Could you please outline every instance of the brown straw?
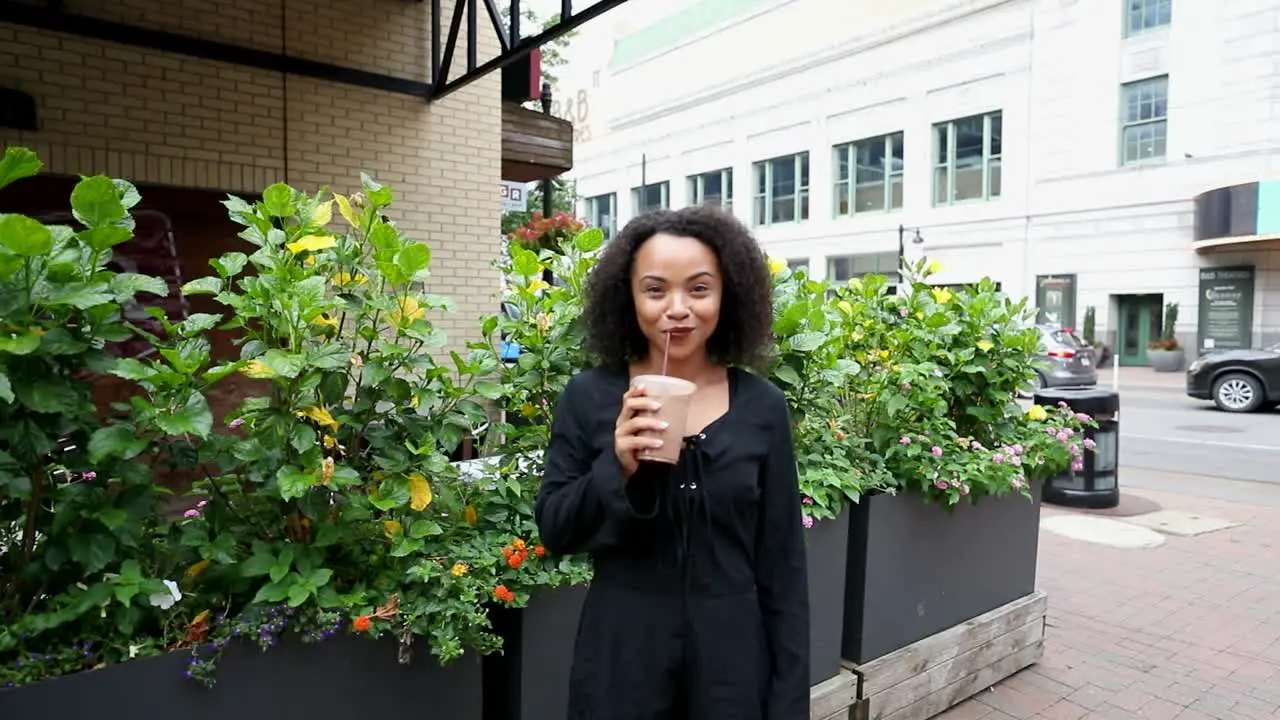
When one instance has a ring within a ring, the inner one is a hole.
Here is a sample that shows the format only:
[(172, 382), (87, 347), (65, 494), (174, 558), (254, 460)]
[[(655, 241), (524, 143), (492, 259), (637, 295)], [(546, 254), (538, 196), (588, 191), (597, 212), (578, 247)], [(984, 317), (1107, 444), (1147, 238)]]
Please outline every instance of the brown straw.
[(671, 332), (667, 330), (664, 334), (665, 338), (663, 363), (662, 368), (662, 375), (665, 376), (668, 374), (668, 362), (671, 339)]

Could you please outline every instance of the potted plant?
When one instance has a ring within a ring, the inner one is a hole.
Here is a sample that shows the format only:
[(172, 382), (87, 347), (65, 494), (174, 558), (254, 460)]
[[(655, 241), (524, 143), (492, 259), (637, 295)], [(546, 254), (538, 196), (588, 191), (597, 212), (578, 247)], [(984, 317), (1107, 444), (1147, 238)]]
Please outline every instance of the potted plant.
[[(1035, 406), (1027, 413), (1009, 399), (1031, 376), (1039, 339), (1024, 302), (1011, 302), (988, 279), (962, 291), (929, 286), (924, 264), (907, 270), (908, 282), (890, 295), (886, 278), (870, 275), (837, 290), (835, 303), (846, 303), (851, 311), (850, 353), (861, 367), (852, 380), (858, 404), (853, 432), (866, 437), (888, 472), (888, 487), (862, 496), (851, 515), (842, 657), (863, 664), (1024, 596), (1034, 591), (1039, 521), (1039, 479), (1069, 467), (1077, 469), (1084, 449), (1079, 430), (1088, 421), (1060, 407), (1051, 411)], [(903, 572), (903, 568), (928, 568), (927, 572)]]
[(1097, 362), (1097, 367), (1106, 367), (1110, 361), (1111, 357), (1111, 352), (1105, 343), (1098, 342), (1096, 338), (1096, 309), (1093, 305), (1086, 308), (1083, 325), (1083, 338), (1088, 345), (1097, 349), (1098, 353)]
[(1177, 302), (1170, 302), (1165, 305), (1161, 336), (1148, 344), (1148, 357), (1152, 369), (1157, 372), (1178, 372), (1183, 369), (1185, 361), (1184, 349), (1180, 346), (1175, 333), (1179, 307)]

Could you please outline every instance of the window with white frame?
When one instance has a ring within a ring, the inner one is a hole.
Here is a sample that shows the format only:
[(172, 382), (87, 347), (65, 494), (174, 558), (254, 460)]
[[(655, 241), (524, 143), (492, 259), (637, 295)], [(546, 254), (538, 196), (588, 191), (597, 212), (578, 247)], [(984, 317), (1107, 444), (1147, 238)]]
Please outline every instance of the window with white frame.
[(1163, 159), (1166, 155), (1168, 122), (1168, 76), (1159, 76), (1122, 85), (1121, 164), (1128, 165)]
[(898, 256), (895, 251), (885, 253), (867, 253), (827, 257), (827, 280), (834, 286), (868, 274), (878, 274), (886, 276), (890, 282), (897, 282)]
[(669, 181), (664, 181), (657, 183), (652, 183), (632, 189), (632, 202), (636, 215), (652, 210), (669, 208)]
[(601, 229), (607, 242), (611, 240), (616, 232), (617, 212), (616, 192), (586, 198), (586, 218), (591, 226)]
[(835, 217), (842, 217), (864, 212), (881, 212), (902, 208), (902, 198), (904, 161), (903, 146), (904, 134), (899, 132), (840, 145), (834, 147), (835, 180), (833, 190), (833, 204)]
[(732, 209), (733, 182), (733, 168), (725, 168), (720, 170), (713, 171), (688, 177), (688, 193), (691, 206), (709, 204), (728, 210)]
[(805, 257), (803, 258), (792, 258), (787, 260), (787, 266), (790, 271), (795, 272), (804, 269), (805, 273), (808, 275), (810, 263), (810, 258)]
[(1171, 22), (1172, 0), (1126, 0), (1125, 25), (1125, 35), (1130, 36), (1154, 29), (1169, 26)]
[(1002, 193), (1002, 110), (934, 124), (934, 206), (941, 206), (964, 202), (997, 199)]
[(809, 152), (793, 154), (753, 163), (754, 185), (754, 203), (753, 214), (754, 224), (763, 226), (807, 220), (809, 216)]

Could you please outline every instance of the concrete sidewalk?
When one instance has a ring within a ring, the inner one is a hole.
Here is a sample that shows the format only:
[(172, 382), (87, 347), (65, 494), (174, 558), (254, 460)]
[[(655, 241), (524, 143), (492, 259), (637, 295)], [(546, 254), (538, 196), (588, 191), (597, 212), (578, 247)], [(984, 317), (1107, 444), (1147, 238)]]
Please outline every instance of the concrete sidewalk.
[[(1256, 720), (1280, 718), (1280, 507), (1255, 505), (1144, 489), (1126, 490), (1125, 501), (1115, 512), (1084, 512), (1044, 506), (1038, 584), (1050, 597), (1044, 660), (939, 716), (948, 720), (1006, 720), (1010, 718), (1045, 720), (1168, 720)], [(1148, 511), (1191, 511), (1197, 518), (1238, 523), (1235, 527), (1189, 536), (1153, 533), (1137, 524)], [(1117, 547), (1127, 538), (1159, 546), (1128, 549)], [(1058, 534), (1072, 528), (1079, 540)]]

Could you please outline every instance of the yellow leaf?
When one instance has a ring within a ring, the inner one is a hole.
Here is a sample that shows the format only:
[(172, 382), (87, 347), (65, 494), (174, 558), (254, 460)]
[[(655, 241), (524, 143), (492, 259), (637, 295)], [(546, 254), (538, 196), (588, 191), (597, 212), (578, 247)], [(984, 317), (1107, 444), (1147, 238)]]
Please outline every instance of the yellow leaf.
[(403, 531), (401, 523), (395, 520), (383, 520), (384, 534), (387, 538), (392, 539)]
[(417, 320), (425, 317), (425, 309), (421, 308), (417, 298), (410, 296), (400, 299), (398, 305), (398, 309), (391, 312), (390, 317), (391, 321), (398, 325)]
[(333, 201), (327, 201), (318, 205), (314, 210), (311, 217), (312, 222), (323, 227), (331, 222), (333, 213), (332, 205)]
[(981, 340), (976, 344), (978, 349), (984, 352), (991, 350), (993, 348), (993, 344), (991, 341), (983, 339), (985, 340)]
[(357, 229), (361, 226), (357, 215), (354, 211), (348, 199), (344, 196), (339, 194), (335, 194), (335, 201), (338, 205), (339, 211), (342, 216), (352, 227)]
[(212, 561), (205, 559), (195, 563), (186, 569), (185, 576), (190, 579), (198, 578), (210, 565)]
[(425, 477), (420, 473), (414, 473), (408, 476), (410, 484), (410, 506), (413, 511), (423, 511), (430, 505), (433, 499), (432, 491), (429, 483)]
[(338, 428), (339, 424), (326, 409), (318, 407), (309, 407), (302, 410), (301, 414), (315, 422), (318, 426), (334, 429)]
[(844, 313), (847, 315), (853, 315), (853, 308), (851, 304), (846, 301), (842, 300), (837, 303), (837, 307)]
[(314, 252), (336, 246), (336, 239), (331, 236), (309, 235), (286, 245), (287, 249), (294, 254), (298, 254), (305, 251)]
[(472, 525), (477, 524), (478, 520), (477, 509), (472, 505), (467, 505), (464, 510), (464, 519), (467, 524)]
[(260, 360), (251, 360), (245, 367), (241, 369), (241, 373), (251, 378), (260, 379), (271, 379), (278, 376), (275, 371)]
[[(190, 623), (191, 626), (198, 626), (208, 621), (211, 616), (211, 610), (206, 609), (197, 614), (197, 615)], [(208, 560), (202, 562), (207, 562)]]
[(936, 274), (942, 271), (942, 265), (935, 259), (931, 259), (928, 264), (927, 269), (929, 274)]
[(336, 318), (332, 318), (327, 314), (322, 313), (312, 320), (312, 324), (324, 327), (328, 327), (336, 329), (338, 326), (338, 322)]
[(335, 283), (341, 286), (352, 284), (359, 286), (367, 282), (367, 276), (358, 273), (353, 276), (351, 273), (343, 271), (337, 274), (334, 279)]
[(540, 278), (536, 278), (530, 283), (527, 288), (529, 292), (534, 293), (547, 289), (551, 286), (546, 281)]

